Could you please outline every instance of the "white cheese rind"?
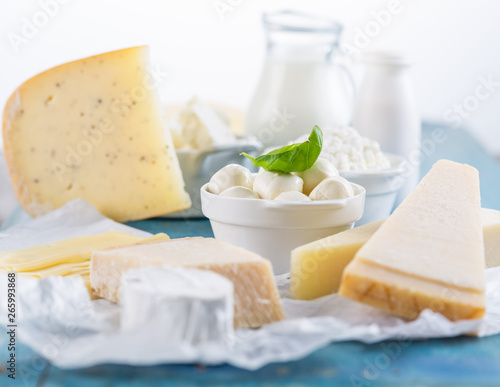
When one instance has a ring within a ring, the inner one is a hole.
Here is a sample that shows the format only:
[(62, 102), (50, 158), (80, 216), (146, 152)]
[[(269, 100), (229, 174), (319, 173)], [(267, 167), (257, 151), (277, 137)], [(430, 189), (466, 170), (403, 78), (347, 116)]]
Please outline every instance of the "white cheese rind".
[(176, 267), (146, 267), (127, 271), (123, 276), (121, 292), (122, 304), (120, 310), (120, 327), (123, 331), (148, 330), (159, 332), (168, 332), (169, 341), (197, 346), (219, 340), (227, 340), (233, 332), (233, 284), (227, 279), (211, 271)]

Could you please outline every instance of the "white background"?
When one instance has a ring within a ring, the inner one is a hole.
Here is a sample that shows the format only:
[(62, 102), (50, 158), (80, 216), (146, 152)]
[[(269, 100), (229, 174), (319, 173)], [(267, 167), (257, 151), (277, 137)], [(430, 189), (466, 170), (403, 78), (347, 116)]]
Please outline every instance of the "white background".
[[(163, 97), (168, 102), (186, 101), (195, 93), (204, 99), (226, 103), (244, 108), (249, 101), (260, 72), (265, 46), (260, 17), (263, 11), (284, 8), (297, 9), (332, 17), (345, 24), (344, 43), (353, 44), (357, 36), (378, 18), (374, 15), (388, 9), (389, 1), (367, 0), (271, 0), (201, 0), (181, 1), (159, 0), (0, 0), (0, 106), (4, 104), (11, 92), (26, 79), (52, 66), (75, 59), (123, 47), (146, 44), (152, 47), (153, 62), (168, 70), (169, 76), (162, 86)], [(423, 119), (442, 122), (444, 113), (473, 96), (480, 77), (500, 80), (500, 2), (484, 0), (396, 1), (399, 12), (385, 19), (384, 26), (369, 41), (365, 49), (406, 49), (416, 61), (412, 73)], [(500, 119), (500, 87), (496, 85), (490, 96), (466, 112), (469, 116), (460, 123), (474, 134), (490, 152), (500, 156), (500, 131), (497, 123)], [(26, 19), (33, 21), (43, 10), (43, 4), (63, 2), (28, 41), (15, 47), (11, 42), (15, 33), (21, 35)], [(235, 5), (221, 16), (214, 8), (222, 3)]]

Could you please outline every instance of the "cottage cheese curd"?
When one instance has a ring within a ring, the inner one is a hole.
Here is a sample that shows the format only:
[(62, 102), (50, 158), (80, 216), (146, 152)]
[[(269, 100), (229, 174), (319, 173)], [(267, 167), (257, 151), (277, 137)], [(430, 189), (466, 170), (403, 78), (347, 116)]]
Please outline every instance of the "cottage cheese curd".
[[(323, 146), (320, 157), (329, 161), (339, 170), (345, 171), (366, 170), (378, 170), (390, 167), (390, 162), (380, 149), (379, 143), (375, 141), (362, 136), (352, 127), (345, 126), (335, 129), (323, 130)], [(293, 142), (302, 142), (307, 140), (307, 135), (304, 135)]]

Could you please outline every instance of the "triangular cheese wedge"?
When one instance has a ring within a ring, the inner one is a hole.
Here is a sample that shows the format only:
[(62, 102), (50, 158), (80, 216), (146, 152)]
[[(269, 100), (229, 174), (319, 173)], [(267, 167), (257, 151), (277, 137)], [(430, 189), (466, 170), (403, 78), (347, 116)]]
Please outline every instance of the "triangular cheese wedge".
[(190, 207), (190, 199), (185, 190), (182, 174), (169, 132), (165, 129), (160, 101), (155, 88), (156, 81), (149, 69), (148, 47), (134, 47), (81, 59), (52, 68), (28, 80), (17, 89), (8, 100), (3, 115), (3, 133), (6, 159), (14, 191), (20, 204), (26, 212), (33, 216), (38, 216), (60, 207), (72, 199), (83, 198), (105, 215), (120, 222), (142, 219), (166, 214)]
[(410, 319), (416, 318), (422, 310), (429, 309), (442, 314), (451, 320), (481, 318), (485, 310), (485, 268), (478, 171), (472, 167), (442, 159), (434, 166), (417, 187), (384, 223), (368, 242), (359, 250), (354, 259), (345, 269), (339, 293), (346, 297)]

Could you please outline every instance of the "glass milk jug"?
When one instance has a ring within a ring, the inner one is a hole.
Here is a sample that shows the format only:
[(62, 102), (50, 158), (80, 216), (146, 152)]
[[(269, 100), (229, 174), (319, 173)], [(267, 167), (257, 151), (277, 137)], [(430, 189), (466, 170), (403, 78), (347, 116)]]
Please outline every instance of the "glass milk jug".
[(255, 136), (266, 146), (283, 145), (296, 138), (311, 131), (315, 124), (321, 128), (334, 127), (350, 123), (354, 100), (354, 85), (350, 74), (343, 64), (345, 58), (338, 45), (342, 26), (334, 21), (291, 11), (279, 11), (262, 15), (267, 38), (267, 54), (259, 82), (248, 109), (245, 123), (247, 133)]

